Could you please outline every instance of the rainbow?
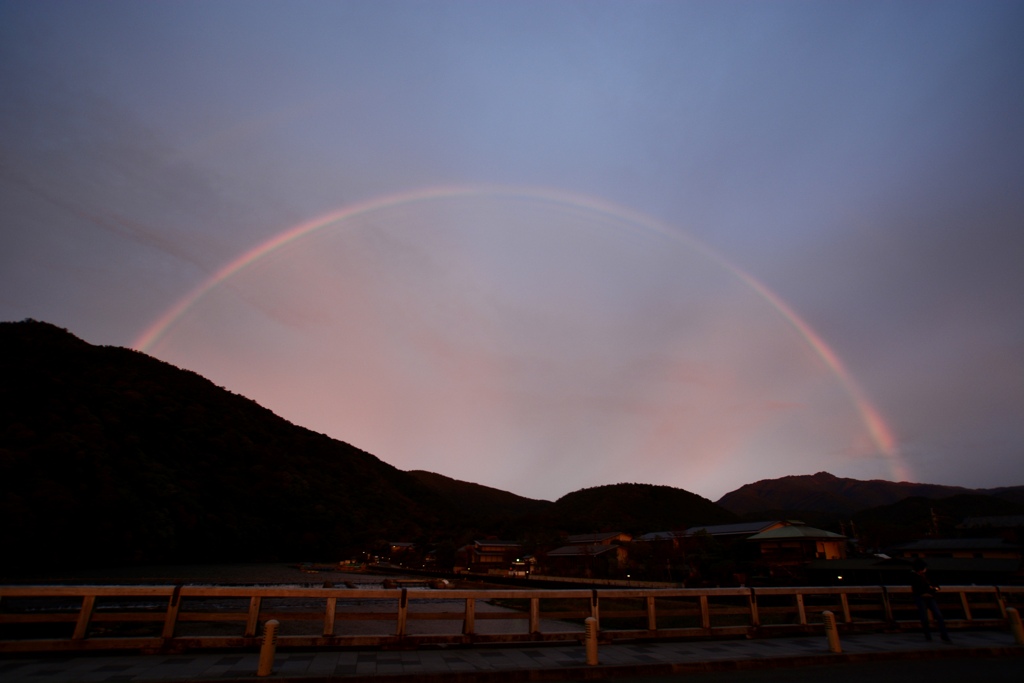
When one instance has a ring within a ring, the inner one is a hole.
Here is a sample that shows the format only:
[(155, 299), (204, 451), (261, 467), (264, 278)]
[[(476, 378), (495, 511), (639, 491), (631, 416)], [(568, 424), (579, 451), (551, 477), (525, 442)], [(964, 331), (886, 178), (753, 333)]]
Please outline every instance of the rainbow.
[(911, 480), (910, 471), (901, 458), (894, 436), (882, 416), (852, 377), (838, 356), (813, 329), (790, 307), (762, 283), (705, 245), (688, 236), (670, 228), (649, 216), (594, 198), (546, 188), (512, 188), (504, 186), (446, 187), (442, 186), (380, 197), (347, 206), (287, 229), (244, 253), (220, 268), (167, 310), (139, 335), (132, 345), (137, 351), (150, 351), (186, 312), (209, 292), (238, 272), (279, 248), (327, 226), (380, 210), (429, 200), (486, 197), (520, 198), (545, 201), (559, 205), (589, 209), (640, 226), (695, 249), (727, 270), (769, 304), (789, 323), (833, 373), (853, 403), (875, 447), (886, 458), (893, 476), (898, 480)]

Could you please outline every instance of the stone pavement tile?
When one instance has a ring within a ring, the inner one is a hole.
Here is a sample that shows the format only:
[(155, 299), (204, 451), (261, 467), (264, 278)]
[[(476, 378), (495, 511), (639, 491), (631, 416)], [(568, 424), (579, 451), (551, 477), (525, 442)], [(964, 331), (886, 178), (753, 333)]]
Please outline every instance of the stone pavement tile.
[(286, 658), (276, 657), (272, 670), (281, 675), (297, 676), (307, 674), (310, 662), (312, 661), (312, 657), (305, 658), (297, 658), (293, 656), (289, 656)]
[(421, 653), (420, 659), (421, 665), (432, 670), (437, 669), (443, 666), (445, 654), (441, 651), (425, 651)]
[[(408, 677), (411, 683), (418, 676), (454, 674), (489, 674), (522, 671), (546, 671), (557, 678), (557, 669), (586, 670), (586, 648), (580, 645), (528, 645), (524, 647), (439, 648), (410, 651), (391, 651), (277, 652), (273, 678), (335, 678), (391, 675)], [(157, 656), (59, 655), (0, 660), (0, 680), (4, 683), (117, 683), (121, 681), (210, 681), (226, 677), (257, 681), (258, 652)], [(597, 650), (601, 666), (648, 666), (776, 659), (790, 657), (829, 656), (826, 638), (820, 635), (790, 638), (718, 641), (679, 641), (601, 644)], [(913, 656), (955, 648), (1010, 648), (1015, 644), (1009, 632), (960, 632), (955, 632), (953, 646), (938, 641), (926, 643), (920, 633), (852, 634), (840, 637), (844, 654), (894, 656), (904, 653)]]
[(326, 676), (334, 673), (339, 661), (339, 658), (336, 653), (316, 653), (312, 660), (308, 663), (307, 675), (313, 675)]
[(34, 680), (30, 677), (34, 673), (35, 667), (23, 662), (14, 662), (12, 663), (3, 663), (6, 665), (0, 665), (0, 679), (8, 683), (21, 683), (24, 681)]

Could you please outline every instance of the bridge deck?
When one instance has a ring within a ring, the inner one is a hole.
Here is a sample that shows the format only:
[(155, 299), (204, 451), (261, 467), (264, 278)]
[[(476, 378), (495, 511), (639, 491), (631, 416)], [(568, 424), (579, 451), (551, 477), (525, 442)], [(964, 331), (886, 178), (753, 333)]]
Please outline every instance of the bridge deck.
[(955, 632), (953, 645), (925, 641), (920, 633), (862, 633), (843, 636), (841, 654), (830, 653), (826, 638), (820, 635), (774, 638), (601, 644), (598, 652), (599, 664), (587, 666), (585, 648), (577, 644), (455, 647), (392, 651), (373, 649), (278, 651), (271, 677), (257, 679), (258, 651), (210, 652), (170, 655), (50, 654), (43, 656), (12, 654), (0, 658), (0, 678), (7, 683), (40, 683), (138, 681), (177, 683), (185, 681), (263, 681), (377, 683), (402, 680), (429, 683), (508, 683), (514, 681), (571, 681), (658, 676), (669, 677), (693, 672), (730, 671), (806, 666), (831, 663), (926, 659), (1000, 658), (1011, 669), (1024, 670), (1024, 647), (1016, 646), (1010, 631), (970, 630)]

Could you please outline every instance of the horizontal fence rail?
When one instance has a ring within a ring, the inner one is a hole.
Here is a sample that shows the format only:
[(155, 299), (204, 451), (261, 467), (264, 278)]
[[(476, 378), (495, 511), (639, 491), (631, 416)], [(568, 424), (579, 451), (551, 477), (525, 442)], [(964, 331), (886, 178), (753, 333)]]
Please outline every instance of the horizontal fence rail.
[[(353, 647), (414, 647), (426, 645), (561, 641), (584, 641), (587, 618), (595, 618), (601, 641), (654, 638), (673, 639), (823, 633), (822, 612), (833, 612), (841, 632), (919, 628), (918, 613), (908, 586), (779, 587), (695, 589), (530, 589), (524, 590), (386, 589), (164, 585), (102, 586), (37, 585), (33, 586), (0, 586), (0, 652), (131, 650), (147, 652), (178, 652), (201, 648), (256, 648), (260, 645), (261, 626), (270, 620), (278, 621), (277, 648)], [(1006, 628), (1008, 607), (1024, 607), (1024, 586), (945, 586), (937, 597), (949, 628)]]

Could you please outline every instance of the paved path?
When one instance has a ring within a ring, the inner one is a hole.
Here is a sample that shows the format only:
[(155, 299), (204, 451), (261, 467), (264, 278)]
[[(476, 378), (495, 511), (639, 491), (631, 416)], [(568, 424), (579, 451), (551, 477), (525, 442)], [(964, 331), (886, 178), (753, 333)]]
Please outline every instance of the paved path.
[(861, 666), (871, 662), (902, 660), (961, 660), (965, 658), (998, 658), (1002, 669), (1021, 674), (1005, 680), (1024, 680), (1024, 647), (1016, 646), (1009, 632), (971, 631), (954, 633), (954, 644), (926, 643), (920, 634), (908, 633), (847, 635), (842, 639), (842, 654), (829, 653), (825, 636), (703, 641), (635, 642), (599, 646), (599, 665), (588, 666), (583, 645), (536, 645), (456, 647), (403, 651), (351, 650), (305, 652), (278, 651), (272, 676), (257, 678), (259, 652), (201, 653), (181, 655), (91, 655), (7, 656), (0, 659), (0, 681), (7, 683), (80, 683), (130, 681), (177, 683), (188, 681), (272, 681), (294, 683), (385, 683), (392, 681), (439, 683), (510, 683), (516, 681), (652, 680), (702, 672), (737, 672), (837, 664)]

